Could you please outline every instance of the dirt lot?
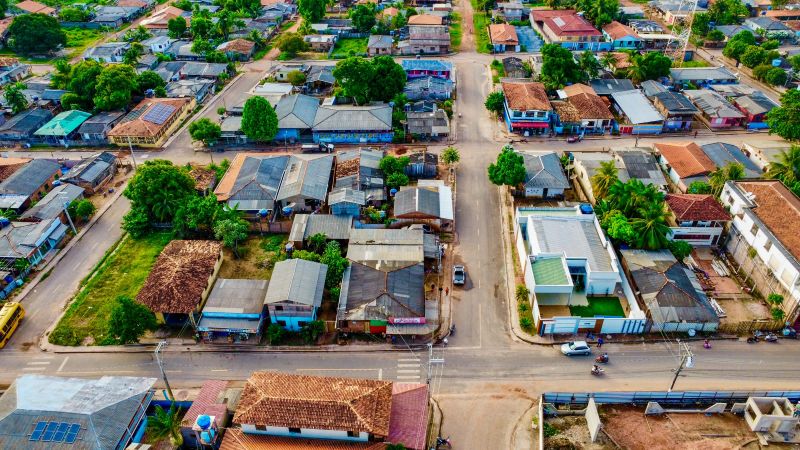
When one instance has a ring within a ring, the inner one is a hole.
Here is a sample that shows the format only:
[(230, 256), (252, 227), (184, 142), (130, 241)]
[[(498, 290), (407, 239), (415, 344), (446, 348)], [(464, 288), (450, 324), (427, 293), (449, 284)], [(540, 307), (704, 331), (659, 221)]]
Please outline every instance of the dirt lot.
[(710, 283), (712, 284), (714, 289), (712, 295), (716, 298), (737, 295), (741, 295), (743, 292), (738, 282), (733, 277), (720, 276), (714, 269), (711, 264), (714, 258), (709, 249), (705, 248), (698, 248), (693, 251), (692, 256), (695, 262), (705, 271), (709, 278)]
[(722, 320), (723, 322), (734, 323), (745, 321), (750, 321), (756, 319), (771, 319), (769, 310), (760, 300), (749, 298), (742, 298), (740, 299), (717, 299), (717, 301), (725, 311), (727, 317)]
[(240, 259), (235, 258), (232, 251), (228, 247), (224, 249), (223, 263), (220, 269), (219, 278), (255, 279), (269, 279), (271, 275), (274, 264), (285, 257), (282, 251), (287, 235), (269, 234), (262, 236), (251, 236), (239, 246)]
[(564, 416), (546, 420), (545, 431), (547, 437), (547, 431), (558, 434), (545, 438), (545, 449), (550, 450), (572, 449), (593, 450), (608, 450), (617, 448), (602, 432), (599, 434), (596, 442), (592, 443), (584, 416)]

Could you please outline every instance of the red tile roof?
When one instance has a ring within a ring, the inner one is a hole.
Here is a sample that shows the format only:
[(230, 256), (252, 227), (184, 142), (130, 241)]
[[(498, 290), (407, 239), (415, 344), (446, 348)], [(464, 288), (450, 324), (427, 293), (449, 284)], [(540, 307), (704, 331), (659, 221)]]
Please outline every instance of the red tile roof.
[(182, 114), (184, 108), (193, 100), (188, 98), (146, 98), (141, 102), (107, 134), (110, 136), (121, 136), (150, 137), (158, 135), (162, 128), (173, 122), (168, 119), (160, 123), (152, 122), (144, 118), (150, 110), (159, 104), (169, 105), (175, 108), (170, 117)]
[(511, 109), (519, 111), (533, 110), (548, 111), (552, 109), (543, 84), (538, 82), (533, 82), (509, 81), (507, 82), (502, 82), (502, 87), (507, 103)]
[(388, 441), (397, 444), (403, 444), (406, 448), (414, 450), (424, 450), (426, 446), (426, 439), (428, 424), (428, 390), (426, 384), (412, 383), (393, 383), (392, 402)]
[(239, 428), (228, 428), (225, 434), (219, 450), (385, 450), (387, 444), (380, 442), (355, 442), (305, 438), (283, 437), (244, 433)]
[(489, 33), (493, 44), (508, 45), (518, 45), (519, 42), (516, 30), (513, 26), (504, 23), (502, 24), (491, 24), (489, 27)]
[(542, 9), (542, 10), (531, 10), (531, 16), (534, 21), (539, 22), (544, 21), (545, 19), (557, 17), (572, 16), (576, 14), (576, 10), (571, 9), (557, 10)]
[(580, 83), (577, 83), (564, 87), (563, 90), (568, 97), (585, 93), (593, 95), (597, 95), (596, 94), (595, 90), (591, 87), (587, 85)]
[(730, 220), (730, 215), (725, 209), (712, 195), (700, 194), (668, 194), (665, 199), (677, 222), (684, 221), (725, 221)]
[(225, 426), (220, 421), (224, 418), (217, 414), (221, 411), (224, 415), (227, 409), (227, 405), (223, 403), (219, 403), (220, 394), (226, 390), (228, 385), (228, 381), (218, 380), (207, 380), (203, 385), (197, 397), (192, 403), (191, 407), (187, 411), (183, 418), (181, 423), (182, 427), (192, 427), (198, 416), (203, 414), (217, 416), (217, 426)]
[(600, 96), (584, 93), (571, 96), (566, 100), (575, 107), (583, 119), (612, 119), (614, 118), (607, 104), (606, 104)]
[(757, 205), (751, 210), (758, 218), (780, 242), (796, 259), (800, 261), (800, 233), (798, 233), (798, 224), (800, 224), (800, 199), (795, 195), (779, 181), (773, 180), (766, 180), (762, 181), (735, 181), (736, 185), (742, 190), (754, 194), (753, 202)]
[(565, 36), (600, 36), (603, 34), (583, 17), (575, 14), (569, 15), (559, 15), (555, 17), (550, 17), (543, 20), (543, 23), (555, 34), (560, 37)]
[(244, 55), (250, 55), (253, 51), (255, 47), (255, 43), (249, 40), (238, 38), (226, 42), (220, 45), (219, 49), (226, 52), (233, 52), (238, 53)]
[(626, 37), (631, 36), (638, 37), (637, 33), (631, 28), (617, 21), (613, 21), (603, 27), (603, 31), (610, 36), (614, 40), (622, 39)]
[(28, 13), (39, 13), (49, 15), (55, 12), (56, 10), (41, 3), (35, 1), (29, 0), (24, 0), (24, 1), (17, 3), (15, 7)]
[(412, 16), (408, 19), (408, 25), (442, 25), (442, 19), (441, 17), (428, 14), (420, 14)]
[(697, 176), (706, 175), (716, 169), (716, 165), (711, 160), (702, 150), (698, 144), (692, 142), (690, 143), (658, 143), (654, 144), (655, 149), (667, 160), (669, 164), (681, 178), (685, 178)]

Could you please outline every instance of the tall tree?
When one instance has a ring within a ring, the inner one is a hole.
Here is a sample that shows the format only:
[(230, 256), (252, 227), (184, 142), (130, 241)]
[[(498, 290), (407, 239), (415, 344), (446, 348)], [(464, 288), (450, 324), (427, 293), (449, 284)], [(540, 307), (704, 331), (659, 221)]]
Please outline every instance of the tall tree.
[(173, 165), (171, 161), (157, 159), (147, 161), (140, 166), (122, 194), (131, 201), (131, 219), (138, 225), (142, 222), (170, 222), (178, 209), (191, 197), (195, 195), (195, 183), (184, 167)]
[(241, 129), (250, 140), (261, 142), (271, 141), (277, 133), (278, 129), (278, 120), (275, 111), (268, 101), (264, 97), (254, 96), (246, 100), (243, 110), (242, 122)]
[(138, 342), (142, 335), (147, 331), (156, 329), (157, 325), (155, 316), (147, 307), (137, 302), (126, 296), (118, 296), (115, 301), (108, 324), (108, 334), (114, 344), (128, 344)]
[(369, 60), (359, 57), (351, 57), (339, 62), (333, 70), (333, 74), (338, 84), (342, 89), (345, 96), (351, 97), (355, 100), (357, 104), (366, 104), (370, 99), (370, 93), (371, 85), (375, 78), (376, 68)]
[(459, 162), (460, 158), (460, 152), (454, 147), (450, 146), (443, 150), (441, 156), (444, 163), (451, 166)]
[(767, 113), (766, 121), (770, 128), (770, 132), (777, 134), (786, 140), (797, 141), (800, 137), (800, 91), (793, 89), (789, 89), (784, 92), (781, 97), (781, 106), (774, 108)]
[(70, 91), (64, 95), (61, 100), (62, 107), (65, 109), (79, 109), (85, 111), (91, 111), (95, 108), (94, 99), (96, 92), (97, 80), (104, 67), (98, 62), (91, 60), (83, 60), (72, 66), (69, 75), (67, 89)]
[(592, 189), (594, 198), (598, 200), (605, 198), (607, 195), (610, 187), (618, 181), (618, 170), (615, 165), (615, 161), (603, 161), (597, 171), (591, 178)]
[(173, 402), (167, 412), (160, 406), (155, 406), (155, 415), (148, 417), (147, 430), (149, 436), (156, 441), (168, 438), (173, 447), (180, 448), (183, 443), (183, 439), (181, 431), (181, 421), (180, 410)]
[(239, 243), (246, 239), (250, 228), (248, 222), (243, 219), (224, 219), (216, 222), (213, 228), (216, 239), (221, 240), (226, 247), (231, 248), (236, 258), (240, 258), (239, 249)]
[(209, 19), (205, 17), (199, 16), (194, 16), (191, 20), (191, 31), (194, 39), (206, 39), (210, 32), (213, 27), (213, 22)]
[(500, 185), (517, 186), (525, 180), (526, 172), (523, 156), (516, 152), (509, 144), (503, 147), (495, 162), (488, 167), (488, 175), (491, 182), (496, 185)]
[(488, 95), (486, 100), (484, 104), (487, 110), (499, 116), (503, 114), (505, 102), (504, 92), (500, 91), (494, 91)]
[(137, 89), (136, 82), (137, 75), (133, 67), (126, 64), (117, 64), (104, 67), (97, 79), (96, 91), (94, 99), (95, 107), (100, 110), (107, 111), (121, 109), (127, 106), (131, 101), (132, 93)]
[(712, 193), (717, 196), (719, 196), (724, 186), (727, 181), (733, 181), (743, 179), (745, 174), (744, 167), (741, 163), (730, 162), (726, 165), (718, 168), (709, 174), (709, 183), (712, 189)]
[(216, 142), (221, 137), (221, 128), (219, 124), (213, 122), (207, 118), (202, 118), (190, 123), (189, 130), (192, 139), (203, 142), (206, 145), (210, 145)]
[(140, 42), (149, 39), (153, 35), (144, 26), (140, 25), (135, 28), (131, 28), (125, 33), (124, 38), (126, 41), (135, 42)]
[(137, 42), (133, 42), (130, 47), (123, 56), (123, 63), (132, 66), (136, 66), (139, 60), (144, 53), (144, 49), (141, 43)]
[(580, 67), (584, 72), (589, 80), (597, 77), (601, 68), (601, 66), (593, 51), (587, 50), (580, 54), (579, 63)]
[(168, 34), (170, 38), (177, 39), (181, 37), (186, 31), (187, 27), (186, 20), (184, 17), (180, 16), (168, 20)]
[(198, 196), (190, 197), (189, 200), (179, 207), (173, 219), (173, 230), (177, 236), (182, 237), (192, 234), (196, 236), (200, 236), (207, 237), (213, 234), (213, 225), (222, 209), (215, 195), (211, 194), (204, 196)]
[(288, 55), (288, 56), (293, 57), (300, 52), (307, 51), (309, 47), (308, 43), (306, 43), (302, 36), (298, 33), (284, 33), (277, 41), (277, 46), (280, 50)]
[(350, 17), (353, 23), (353, 26), (360, 32), (365, 33), (370, 31), (375, 25), (377, 21), (375, 17), (376, 13), (375, 5), (371, 3), (365, 4), (358, 4), (355, 8), (350, 11)]
[(541, 48), (542, 56), (542, 65), (540, 77), (547, 89), (552, 90), (559, 89), (568, 83), (575, 83), (584, 81), (585, 75), (578, 64), (574, 59), (572, 52), (558, 44), (546, 44)]
[(6, 102), (12, 109), (12, 114), (17, 114), (27, 109), (28, 105), (28, 101), (22, 90), (27, 89), (27, 85), (22, 82), (16, 82), (6, 88), (5, 95)]
[(328, 0), (298, 0), (298, 12), (307, 23), (317, 23), (325, 16)]
[(401, 65), (395, 62), (394, 58), (388, 55), (381, 55), (373, 58), (372, 63), (374, 70), (373, 80), (370, 84), (369, 89), (369, 96), (370, 100), (388, 102), (394, 99), (398, 94), (402, 94), (406, 83), (406, 74)]
[(746, 5), (740, 0), (718, 0), (713, 3), (709, 3), (708, 12), (711, 21), (715, 22), (716, 25), (723, 25), (738, 24), (750, 15), (750, 13)]
[(56, 18), (44, 14), (37, 13), (33, 14), (23, 14), (15, 17), (8, 29), (8, 44), (16, 52), (25, 55), (49, 54), (66, 45), (66, 35)]
[(331, 241), (326, 244), (325, 249), (320, 259), (320, 263), (327, 265), (327, 272), (325, 284), (327, 289), (332, 289), (338, 287), (341, 283), (344, 272), (349, 264), (349, 260), (342, 255), (340, 244), (336, 241)]
[(142, 94), (151, 89), (155, 90), (159, 87), (163, 89), (166, 83), (161, 76), (157, 73), (151, 70), (147, 70), (138, 74), (136, 78), (136, 83), (138, 88), (138, 92)]
[(777, 158), (769, 164), (767, 171), (765, 175), (768, 178), (782, 180), (785, 184), (790, 185), (796, 182), (800, 181), (800, 146), (792, 145), (790, 149), (781, 151)]
[(639, 213), (640, 217), (631, 220), (631, 226), (636, 235), (634, 242), (637, 248), (649, 250), (656, 250), (664, 248), (668, 245), (667, 235), (670, 231), (666, 218), (666, 213), (661, 205), (653, 205), (642, 209)]
[(634, 54), (630, 56), (631, 65), (628, 69), (628, 75), (631, 80), (637, 83), (648, 80), (653, 80), (669, 75), (672, 63), (671, 59), (660, 52), (648, 52), (646, 55)]

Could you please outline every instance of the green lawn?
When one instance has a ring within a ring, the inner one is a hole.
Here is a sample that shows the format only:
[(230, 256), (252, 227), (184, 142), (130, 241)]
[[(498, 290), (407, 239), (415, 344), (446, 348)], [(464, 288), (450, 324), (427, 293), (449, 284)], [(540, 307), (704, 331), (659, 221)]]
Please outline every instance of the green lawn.
[(450, 30), (451, 47), (452, 51), (457, 51), (461, 45), (462, 37), (462, 29), (461, 16), (457, 13), (453, 12), (451, 15), (451, 22), (449, 32)]
[(87, 337), (93, 339), (95, 344), (102, 345), (107, 331), (107, 324), (113, 305), (113, 300), (118, 296), (123, 295), (134, 298), (146, 279), (157, 257), (172, 237), (171, 233), (155, 233), (140, 239), (125, 238), (119, 245), (116, 252), (105, 257), (95, 270), (94, 276), (86, 282), (83, 290), (76, 295), (66, 312), (49, 338), (51, 343), (59, 345), (80, 345)]
[(473, 16), (473, 23), (476, 36), (476, 50), (480, 53), (484, 53), (488, 54), (492, 52), (492, 48), (488, 32), (488, 26), (490, 23), (490, 18), (484, 13), (475, 12)]
[(104, 31), (100, 29), (63, 28), (63, 29), (67, 36), (67, 42), (66, 46), (70, 51), (70, 56), (75, 56), (83, 52), (87, 48), (91, 46), (105, 35)]
[(624, 317), (625, 315), (624, 311), (617, 297), (588, 297), (589, 306), (570, 306), (570, 311), (573, 316), (587, 317), (604, 316), (609, 316)]
[(282, 32), (287, 30), (292, 27), (295, 23), (295, 21), (289, 21), (282, 23), (280, 26), (280, 31)]
[(368, 38), (345, 38), (337, 40), (331, 58), (334, 59), (343, 59), (353, 55), (363, 55), (367, 53), (367, 48)]

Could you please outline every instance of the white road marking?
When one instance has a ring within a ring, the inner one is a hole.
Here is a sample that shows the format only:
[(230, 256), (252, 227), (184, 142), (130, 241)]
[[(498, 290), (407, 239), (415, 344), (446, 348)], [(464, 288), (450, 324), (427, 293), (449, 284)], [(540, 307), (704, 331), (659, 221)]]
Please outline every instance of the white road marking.
[(31, 359), (47, 360), (50, 360), (55, 358), (55, 356), (51, 355), (49, 356), (35, 356)]
[(418, 376), (408, 376), (400, 375), (396, 377), (399, 380), (419, 380), (420, 377)]
[(22, 368), (22, 371), (43, 371), (47, 369), (47, 367), (41, 366), (37, 366), (33, 367), (26, 367)]
[(383, 368), (379, 369), (379, 373), (378, 378), (380, 380), (382, 380), (382, 373), (383, 369), (381, 369)]
[(479, 303), (479, 318), (478, 322), (479, 326), (479, 348), (482, 348), (482, 304)]
[(66, 364), (70, 357), (68, 356), (64, 358), (64, 359), (57, 370), (57, 372), (62, 372)]
[(420, 362), (420, 358), (402, 358), (397, 360), (400, 362)]
[(419, 367), (420, 365), (420, 363), (416, 363), (418, 364), (399, 364), (396, 366), (401, 367)]
[(226, 369), (211, 369), (211, 372), (227, 372), (230, 370)]
[(32, 361), (27, 364), (29, 365), (48, 365), (51, 363), (48, 361)]
[(420, 371), (420, 369), (398, 369), (397, 372), (400, 373), (419, 373)]

